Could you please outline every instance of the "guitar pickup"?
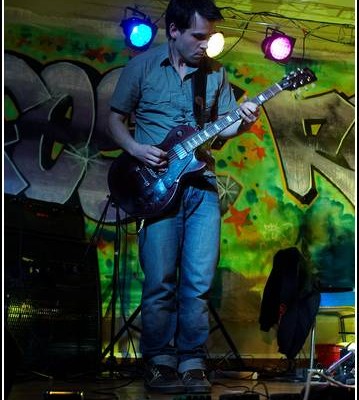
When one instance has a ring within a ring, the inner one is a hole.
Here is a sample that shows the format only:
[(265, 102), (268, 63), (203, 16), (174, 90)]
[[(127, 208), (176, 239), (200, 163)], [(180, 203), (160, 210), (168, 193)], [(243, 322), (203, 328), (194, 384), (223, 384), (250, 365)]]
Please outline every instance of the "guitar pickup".
[(177, 145), (173, 147), (173, 151), (176, 153), (177, 157), (181, 160), (185, 158), (188, 154), (188, 153), (185, 149), (181, 144), (177, 144)]

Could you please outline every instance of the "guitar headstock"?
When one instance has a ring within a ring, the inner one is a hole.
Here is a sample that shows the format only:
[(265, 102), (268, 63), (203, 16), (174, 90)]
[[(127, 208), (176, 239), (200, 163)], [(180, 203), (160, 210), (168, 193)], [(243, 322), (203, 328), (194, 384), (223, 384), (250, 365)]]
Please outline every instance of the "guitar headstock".
[(278, 83), (283, 90), (295, 90), (301, 87), (318, 80), (313, 71), (306, 67), (301, 69), (299, 68), (295, 71), (293, 71), (287, 75)]

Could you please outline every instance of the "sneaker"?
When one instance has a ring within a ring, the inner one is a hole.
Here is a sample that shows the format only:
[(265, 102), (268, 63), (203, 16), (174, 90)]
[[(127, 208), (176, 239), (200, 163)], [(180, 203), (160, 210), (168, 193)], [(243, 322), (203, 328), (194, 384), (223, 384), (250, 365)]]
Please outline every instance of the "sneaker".
[(186, 371), (182, 374), (182, 381), (185, 387), (187, 393), (209, 393), (211, 390), (211, 384), (207, 379), (206, 375), (204, 371), (200, 369), (194, 369)]
[(154, 364), (149, 366), (145, 374), (145, 386), (148, 390), (157, 392), (170, 394), (181, 393), (185, 393), (185, 388), (177, 373), (175, 369), (165, 365)]

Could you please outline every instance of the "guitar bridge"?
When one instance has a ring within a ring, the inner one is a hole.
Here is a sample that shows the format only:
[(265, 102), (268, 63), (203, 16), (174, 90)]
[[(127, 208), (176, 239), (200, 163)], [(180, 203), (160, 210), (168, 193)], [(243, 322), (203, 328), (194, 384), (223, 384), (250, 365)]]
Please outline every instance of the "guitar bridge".
[[(143, 172), (143, 170), (140, 166), (136, 166), (135, 170), (138, 175), (142, 178), (143, 184), (143, 185), (147, 187), (151, 184), (149, 180), (148, 180)], [(157, 177), (154, 171), (153, 171), (149, 168), (145, 167), (145, 169), (151, 176), (155, 178)]]
[(158, 174), (153, 170), (150, 168), (146, 166), (145, 168), (148, 173), (154, 178), (156, 179), (158, 178)]

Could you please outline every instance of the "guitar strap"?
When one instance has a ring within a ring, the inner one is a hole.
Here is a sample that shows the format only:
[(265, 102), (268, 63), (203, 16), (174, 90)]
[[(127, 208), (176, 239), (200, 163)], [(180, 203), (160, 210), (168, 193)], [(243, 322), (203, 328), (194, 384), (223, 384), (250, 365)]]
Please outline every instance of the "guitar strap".
[(192, 82), (193, 104), (194, 115), (198, 125), (201, 129), (204, 127), (205, 119), (204, 121), (206, 97), (207, 74), (205, 70), (205, 65), (201, 64), (197, 71), (192, 75)]
[[(206, 121), (206, 115), (205, 111), (206, 103), (206, 97), (207, 75), (208, 71), (206, 61), (205, 59), (198, 69), (192, 76), (193, 104), (193, 108), (196, 121), (199, 129), (203, 129)], [(196, 154), (197, 158), (207, 163), (207, 169), (214, 171), (214, 160), (211, 154), (211, 143), (208, 142), (203, 144), (197, 149)]]

